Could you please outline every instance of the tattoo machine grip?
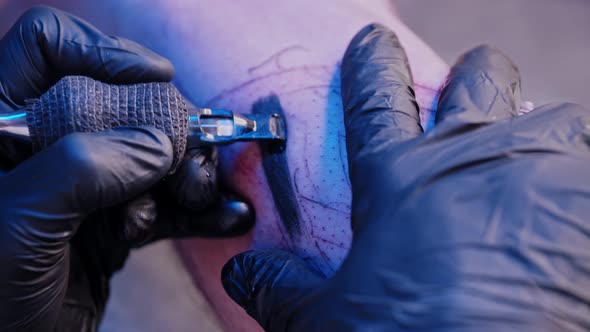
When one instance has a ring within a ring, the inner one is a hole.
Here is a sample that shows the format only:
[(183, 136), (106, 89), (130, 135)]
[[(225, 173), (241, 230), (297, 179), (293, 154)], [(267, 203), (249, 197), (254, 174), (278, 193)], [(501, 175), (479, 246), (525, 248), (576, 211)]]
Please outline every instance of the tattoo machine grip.
[(171, 172), (175, 170), (185, 153), (187, 143), (189, 116), (186, 102), (178, 90), (171, 83), (146, 83), (127, 85), (116, 85), (103, 83), (84, 76), (67, 76), (62, 79), (39, 98), (28, 100), (26, 107), (27, 124), (34, 152), (44, 149), (65, 135), (76, 132), (96, 132), (124, 126), (147, 126), (154, 127), (164, 132), (172, 142), (174, 154)]

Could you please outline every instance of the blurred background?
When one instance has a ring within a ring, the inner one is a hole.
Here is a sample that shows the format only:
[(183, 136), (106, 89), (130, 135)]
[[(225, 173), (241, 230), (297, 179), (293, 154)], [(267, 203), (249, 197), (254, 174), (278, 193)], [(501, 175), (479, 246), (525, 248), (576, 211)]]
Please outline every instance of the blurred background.
[[(590, 70), (587, 63), (590, 58), (590, 0), (392, 0), (401, 19), (449, 64), (453, 63), (458, 55), (479, 44), (489, 43), (503, 50), (520, 68), (523, 80), (523, 96), (537, 105), (555, 101), (571, 101), (590, 107)], [(221, 331), (220, 324), (200, 292), (193, 286), (191, 278), (184, 268), (170, 241), (163, 241), (134, 252), (123, 271), (115, 276), (113, 283), (113, 293), (101, 332), (170, 331)], [(18, 1), (0, 0), (0, 35), (4, 33), (26, 7)], [(166, 307), (166, 321), (152, 314)], [(130, 305), (128, 299), (142, 299)]]
[(588, 64), (590, 60), (590, 1), (585, 0), (431, 0), (393, 0), (403, 22), (408, 26), (443, 58), (447, 63), (452, 64), (463, 51), (482, 43), (488, 43), (502, 49), (521, 70), (523, 97), (534, 102), (536, 106), (555, 101), (570, 101), (590, 107), (590, 68)]

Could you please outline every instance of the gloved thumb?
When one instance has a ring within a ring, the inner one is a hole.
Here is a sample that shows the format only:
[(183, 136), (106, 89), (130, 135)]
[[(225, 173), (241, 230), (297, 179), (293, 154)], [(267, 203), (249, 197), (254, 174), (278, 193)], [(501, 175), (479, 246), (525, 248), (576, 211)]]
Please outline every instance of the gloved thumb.
[(319, 294), (324, 277), (310, 269), (301, 258), (287, 252), (275, 250), (257, 250), (243, 253), (236, 256), (226, 263), (222, 271), (222, 283), (229, 296), (236, 302), (267, 331), (286, 331), (296, 328), (292, 325), (299, 322), (294, 316), (296, 312), (300, 313), (304, 306)]

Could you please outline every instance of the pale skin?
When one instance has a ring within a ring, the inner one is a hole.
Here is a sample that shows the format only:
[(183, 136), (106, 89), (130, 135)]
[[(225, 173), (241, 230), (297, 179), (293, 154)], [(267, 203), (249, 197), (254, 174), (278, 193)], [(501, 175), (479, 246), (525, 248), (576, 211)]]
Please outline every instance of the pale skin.
[(301, 210), (300, 235), (291, 236), (286, 232), (275, 207), (260, 161), (260, 149), (254, 144), (237, 144), (220, 150), (221, 177), (224, 183), (248, 199), (254, 206), (256, 213), (256, 228), (246, 236), (229, 239), (194, 239), (179, 241), (178, 247), (195, 281), (204, 292), (228, 331), (254, 331), (260, 328), (246, 313), (226, 296), (219, 280), (221, 266), (235, 254), (253, 248), (280, 248), (292, 250), (308, 260), (310, 264), (327, 275), (333, 274), (347, 253), (351, 238), (349, 215), (351, 196), (348, 180), (342, 111), (339, 82), (339, 63), (348, 43), (355, 33), (368, 23), (379, 22), (395, 31), (408, 53), (423, 125), (429, 127), (438, 90), (444, 80), (448, 67), (437, 55), (401, 22), (388, 1), (314, 0), (283, 1), (263, 0), (239, 1), (221, 0), (121, 1), (109, 0), (91, 4), (70, 3), (55, 1), (51, 4), (80, 16), (109, 33), (130, 38), (169, 58), (176, 68), (175, 84), (196, 105), (248, 113), (256, 100), (273, 93), (279, 97), (287, 118), (289, 130), (287, 157), (297, 201)]

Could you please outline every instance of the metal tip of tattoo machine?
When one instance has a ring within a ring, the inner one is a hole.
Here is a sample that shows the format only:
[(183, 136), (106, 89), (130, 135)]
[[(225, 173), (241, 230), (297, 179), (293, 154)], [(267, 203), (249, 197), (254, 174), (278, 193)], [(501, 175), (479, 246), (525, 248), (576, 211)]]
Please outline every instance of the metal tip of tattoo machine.
[(239, 114), (226, 110), (203, 108), (190, 107), (189, 108), (189, 145), (223, 145), (241, 141), (254, 141), (284, 143), (286, 140), (286, 128), (284, 120), (282, 116), (278, 114)]

